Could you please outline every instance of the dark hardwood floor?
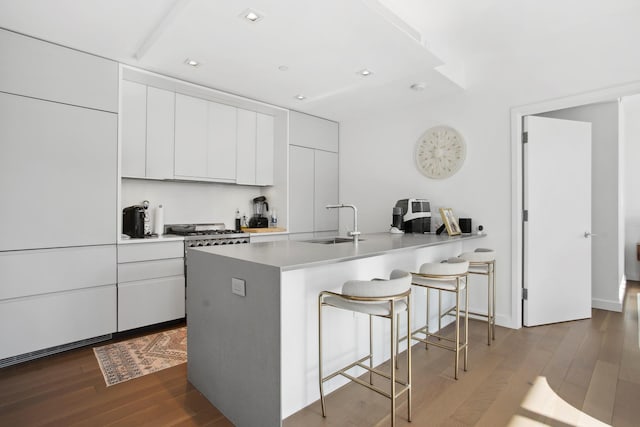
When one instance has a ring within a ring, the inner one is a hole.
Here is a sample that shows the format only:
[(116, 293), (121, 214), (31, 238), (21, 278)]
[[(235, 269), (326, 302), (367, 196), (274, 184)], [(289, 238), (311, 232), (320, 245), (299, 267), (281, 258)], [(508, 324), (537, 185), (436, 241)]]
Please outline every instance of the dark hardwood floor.
[[(640, 283), (629, 282), (623, 314), (593, 309), (593, 319), (515, 330), (498, 328), (496, 342), (490, 347), (485, 344), (485, 324), (471, 321), (470, 361), (469, 372), (462, 372), (459, 381), (452, 380), (452, 353), (432, 347), (427, 352), (422, 345), (413, 346), (413, 423), (406, 422), (406, 402), (399, 404), (397, 426), (512, 426), (549, 425), (558, 427), (591, 425), (640, 426), (640, 353), (638, 315)], [(0, 426), (141, 426), (189, 425), (227, 426), (232, 424), (196, 390), (188, 383), (184, 364), (107, 388), (91, 348), (86, 347), (0, 370)], [(322, 418), (319, 403), (313, 404), (287, 419), (284, 426), (389, 426), (388, 400), (359, 386), (350, 384), (327, 396), (328, 418)]]

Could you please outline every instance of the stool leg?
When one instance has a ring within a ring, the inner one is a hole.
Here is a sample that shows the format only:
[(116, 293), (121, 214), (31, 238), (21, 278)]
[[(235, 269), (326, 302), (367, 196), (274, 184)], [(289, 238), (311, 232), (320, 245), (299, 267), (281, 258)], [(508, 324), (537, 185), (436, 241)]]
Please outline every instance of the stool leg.
[(469, 288), (468, 279), (468, 275), (465, 279), (465, 339), (464, 346), (465, 344), (464, 353), (464, 371), (467, 371), (468, 355), (468, 344), (469, 328), (468, 324), (469, 318), (468, 314), (469, 310), (468, 293)]
[(322, 349), (322, 298), (320, 295), (318, 305), (318, 352), (319, 360), (318, 364), (319, 380), (319, 386), (321, 402), (322, 416), (326, 418), (325, 400), (324, 395), (323, 388)]
[(438, 332), (440, 332), (442, 328), (441, 324), (441, 320), (442, 316), (441, 311), (442, 306), (441, 305), (441, 292), (442, 291), (438, 290)]
[[(407, 340), (407, 383), (408, 389), (407, 393), (408, 397), (407, 396), (408, 421), (411, 421), (411, 396), (412, 391), (411, 386), (411, 375), (412, 363), (411, 346), (411, 342), (409, 338)], [(410, 337), (411, 331), (411, 306), (410, 308), (411, 300), (410, 294), (407, 298), (407, 336)]]
[[(373, 351), (372, 332), (373, 323), (372, 319), (372, 315), (369, 315), (369, 361), (370, 367), (372, 370), (373, 366)], [(371, 386), (373, 383), (373, 374), (371, 370), (370, 369), (369, 372), (369, 379)]]
[(427, 288), (425, 288), (426, 294), (426, 324), (425, 329), (426, 327), (425, 342), (425, 349), (429, 350), (428, 349), (428, 345), (429, 331), (429, 327), (430, 305), (430, 290)]
[(457, 381), (458, 377), (459, 357), (460, 345), (459, 347), (460, 337), (460, 288), (460, 279), (459, 276), (456, 280), (456, 309), (455, 332), (455, 354), (454, 373), (454, 377)]
[(394, 302), (392, 299), (391, 304), (391, 312), (389, 317), (391, 324), (390, 332), (391, 330), (390, 345), (390, 355), (391, 359), (390, 368), (390, 376), (391, 388), (390, 392), (391, 398), (391, 426), (394, 427), (395, 425), (395, 412), (396, 406), (395, 402), (396, 396), (395, 397), (396, 385), (396, 373), (394, 367), (396, 363), (396, 341), (394, 323), (396, 317), (395, 312)]
[(399, 345), (400, 325), (400, 314), (397, 315), (396, 324), (396, 359), (395, 368), (398, 369), (399, 367), (398, 363), (399, 349)]
[(492, 339), (495, 340), (495, 333), (496, 311), (496, 296), (495, 273), (495, 265), (496, 261), (494, 260), (491, 265), (492, 283), (492, 297), (493, 301), (492, 306)]
[(491, 346), (492, 326), (492, 296), (491, 287), (492, 289), (491, 282), (491, 264), (487, 264), (487, 304), (488, 302), (487, 309), (487, 345)]

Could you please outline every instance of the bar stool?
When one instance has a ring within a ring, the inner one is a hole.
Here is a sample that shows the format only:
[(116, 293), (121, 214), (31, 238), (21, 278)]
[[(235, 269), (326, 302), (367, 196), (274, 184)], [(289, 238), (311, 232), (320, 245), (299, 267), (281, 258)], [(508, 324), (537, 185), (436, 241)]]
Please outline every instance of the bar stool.
[[(459, 353), (464, 349), (464, 370), (467, 371), (468, 353), (468, 319), (465, 315), (465, 328), (464, 342), (460, 344), (460, 298), (463, 290), (465, 294), (465, 307), (468, 312), (468, 287), (466, 286), (469, 262), (463, 259), (455, 257), (439, 263), (425, 263), (420, 268), (419, 273), (413, 273), (412, 285), (426, 288), (426, 325), (411, 333), (411, 339), (424, 342), (427, 350), (429, 344), (455, 352), (454, 379), (458, 380)], [(455, 339), (449, 338), (429, 331), (430, 303), (429, 294), (432, 289), (438, 291), (439, 301), (438, 306), (439, 326), (441, 317), (455, 310)], [(454, 293), (456, 298), (455, 305), (443, 314), (441, 306), (441, 292)], [(452, 342), (453, 346), (439, 342), (441, 340)], [(429, 338), (438, 338), (435, 341)], [(424, 334), (424, 339), (419, 335)]]
[[(411, 286), (411, 274), (400, 270), (394, 270), (391, 274), (389, 280), (376, 279), (368, 281), (354, 280), (345, 282), (342, 288), (342, 293), (323, 291), (319, 294), (318, 305), (319, 371), (319, 383), (322, 412), (323, 417), (326, 417), (323, 383), (339, 375), (379, 393), (391, 400), (391, 425), (395, 427), (396, 398), (406, 392), (408, 405), (407, 418), (411, 422), (411, 352), (407, 350), (407, 378), (406, 382), (396, 378), (396, 360), (397, 329), (393, 323), (399, 320), (399, 314), (406, 311), (407, 321), (407, 330), (410, 331), (411, 306), (410, 302)], [(362, 313), (369, 315), (369, 354), (362, 358), (327, 376), (323, 376), (322, 361), (322, 309), (326, 306)], [(390, 355), (390, 374), (373, 368), (373, 357), (372, 320), (373, 316), (389, 319), (391, 324)], [(364, 381), (357, 377), (346, 372), (357, 366), (369, 371), (369, 382)], [(373, 374), (387, 378), (390, 382), (390, 389), (386, 390), (373, 385)], [(401, 385), (400, 389), (396, 392), (396, 384)], [(368, 360), (369, 366), (363, 363)]]
[[(496, 304), (495, 287), (495, 257), (496, 253), (493, 249), (479, 248), (472, 252), (468, 252), (462, 253), (459, 257), (469, 261), (469, 274), (482, 275), (487, 276), (487, 314), (471, 312), (469, 314), (487, 318), (488, 336), (487, 344), (491, 346), (491, 341), (495, 339), (495, 308)], [(465, 310), (465, 317), (467, 314)]]

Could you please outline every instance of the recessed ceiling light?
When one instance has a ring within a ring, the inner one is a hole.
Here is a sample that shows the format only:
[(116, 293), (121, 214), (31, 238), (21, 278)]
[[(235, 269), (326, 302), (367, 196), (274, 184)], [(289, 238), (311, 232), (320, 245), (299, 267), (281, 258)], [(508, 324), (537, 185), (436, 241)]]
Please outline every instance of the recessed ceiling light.
[(252, 9), (247, 9), (239, 15), (242, 18), (250, 22), (254, 23), (260, 21), (263, 17), (261, 14), (256, 11)]
[(184, 61), (184, 63), (193, 67), (197, 67), (200, 65), (202, 65), (198, 61), (188, 58)]
[(300, 101), (301, 101), (303, 100), (307, 98), (303, 95), (299, 94), (300, 95), (296, 95), (295, 98), (296, 99)]
[(282, 65), (277, 68), (281, 71), (288, 71), (289, 67), (285, 65)]
[(363, 77), (366, 77), (371, 75), (374, 73), (370, 70), (365, 68), (357, 72), (357, 74)]
[(426, 83), (422, 82), (418, 82), (411, 85), (410, 88), (415, 91), (421, 91), (425, 90), (427, 86)]

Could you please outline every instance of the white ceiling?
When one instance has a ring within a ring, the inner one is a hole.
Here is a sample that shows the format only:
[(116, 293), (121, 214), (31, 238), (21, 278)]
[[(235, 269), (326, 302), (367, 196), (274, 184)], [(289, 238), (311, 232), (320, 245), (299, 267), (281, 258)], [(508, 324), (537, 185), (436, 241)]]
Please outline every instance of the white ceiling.
[[(640, 78), (640, 56), (635, 45), (640, 38), (640, 0), (365, 0), (0, 0), (0, 26), (125, 63), (273, 104), (339, 120), (357, 115), (428, 102), (483, 85), (504, 83), (521, 84), (532, 80), (577, 90), (595, 84), (614, 84)], [(250, 23), (239, 16), (249, 7), (265, 15), (259, 22)], [(415, 82), (426, 82), (427, 88), (419, 93), (408, 88)], [(198, 60), (203, 64), (195, 69), (183, 64), (186, 57)], [(364, 78), (355, 73), (364, 68), (372, 70), (374, 75)], [(299, 94), (307, 96), (302, 102), (293, 98)]]

